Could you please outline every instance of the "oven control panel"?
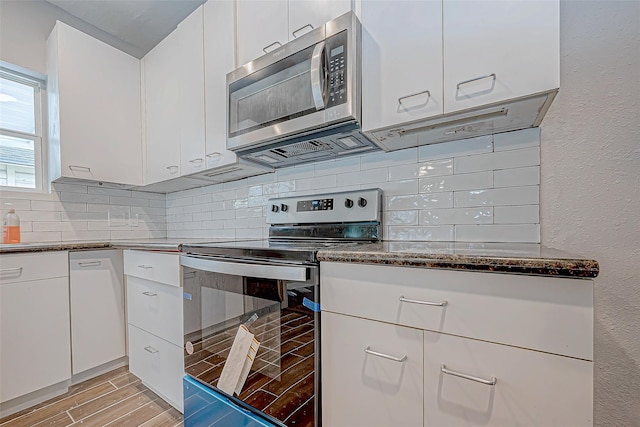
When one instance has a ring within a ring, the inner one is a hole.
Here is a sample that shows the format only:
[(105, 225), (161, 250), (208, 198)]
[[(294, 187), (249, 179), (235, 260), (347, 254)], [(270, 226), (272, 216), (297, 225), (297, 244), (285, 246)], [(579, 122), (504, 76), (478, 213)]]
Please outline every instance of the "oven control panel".
[(381, 221), (382, 199), (382, 191), (378, 189), (367, 189), (336, 193), (289, 197), (270, 199), (267, 206), (266, 222), (270, 224), (332, 223), (337, 222)]

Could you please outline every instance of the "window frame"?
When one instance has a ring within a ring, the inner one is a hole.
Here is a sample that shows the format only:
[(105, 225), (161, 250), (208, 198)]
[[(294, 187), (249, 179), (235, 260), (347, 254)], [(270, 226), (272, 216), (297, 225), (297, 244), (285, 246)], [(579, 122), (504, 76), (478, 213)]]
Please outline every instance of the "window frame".
[(0, 135), (34, 141), (34, 157), (35, 187), (33, 188), (4, 185), (0, 184), (0, 191), (5, 192), (20, 192), (43, 193), (48, 192), (48, 186), (45, 185), (45, 178), (47, 170), (47, 162), (45, 161), (46, 147), (44, 132), (44, 99), (46, 99), (46, 77), (7, 63), (3, 61), (0, 64), (0, 77), (34, 88), (34, 121), (35, 132), (32, 134), (0, 127)]

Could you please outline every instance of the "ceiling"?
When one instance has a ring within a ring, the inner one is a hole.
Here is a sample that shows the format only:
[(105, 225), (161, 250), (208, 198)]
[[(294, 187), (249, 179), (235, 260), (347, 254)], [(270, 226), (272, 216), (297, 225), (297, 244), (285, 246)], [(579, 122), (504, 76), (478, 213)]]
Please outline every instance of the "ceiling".
[(150, 50), (175, 29), (178, 24), (206, 0), (46, 0), (47, 2), (56, 6), (99, 29), (124, 42), (123, 46), (130, 46), (128, 53), (137, 57), (141, 57)]

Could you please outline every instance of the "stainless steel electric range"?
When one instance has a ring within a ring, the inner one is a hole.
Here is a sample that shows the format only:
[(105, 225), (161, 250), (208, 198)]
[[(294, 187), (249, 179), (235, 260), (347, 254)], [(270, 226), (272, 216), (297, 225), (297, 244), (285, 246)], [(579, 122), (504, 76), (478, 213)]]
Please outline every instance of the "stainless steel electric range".
[[(268, 240), (254, 240), (225, 243), (184, 245), (182, 259), (184, 281), (185, 397), (184, 414), (185, 426), (320, 426), (320, 298), (319, 263), (316, 257), (318, 249), (381, 240), (382, 192), (377, 189), (270, 199), (266, 219), (270, 225)], [(256, 353), (247, 357), (238, 386), (232, 391), (222, 391), (219, 382), (224, 370), (231, 372), (231, 366), (238, 366), (239, 328), (249, 332), (258, 344)]]

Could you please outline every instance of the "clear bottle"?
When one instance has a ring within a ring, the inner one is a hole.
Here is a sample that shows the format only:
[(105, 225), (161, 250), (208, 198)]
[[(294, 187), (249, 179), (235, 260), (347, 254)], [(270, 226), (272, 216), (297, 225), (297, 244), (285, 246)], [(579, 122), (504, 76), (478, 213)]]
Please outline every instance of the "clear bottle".
[(20, 243), (20, 220), (19, 216), (15, 213), (15, 209), (11, 208), (8, 212), (4, 218), (3, 233), (3, 243), (7, 244), (11, 244)]

